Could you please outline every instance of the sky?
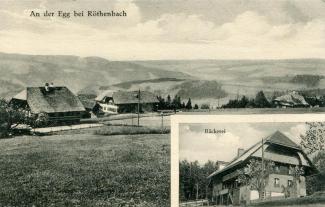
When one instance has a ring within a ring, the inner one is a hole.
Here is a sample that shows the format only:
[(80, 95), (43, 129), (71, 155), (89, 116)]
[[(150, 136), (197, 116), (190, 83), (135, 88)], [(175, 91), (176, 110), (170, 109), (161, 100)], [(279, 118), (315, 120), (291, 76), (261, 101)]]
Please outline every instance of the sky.
[[(113, 60), (144, 60), (167, 59), (272, 59), (295, 58), (325, 58), (325, 0), (213, 0), (125, 0), (121, 1), (113, 0), (1, 0), (0, 9), (0, 52), (12, 53), (63, 55), (98, 56)], [(47, 10), (52, 12), (63, 11), (67, 12), (95, 10), (108, 11), (127, 11), (127, 17), (77, 17), (73, 18), (51, 17), (30, 17), (31, 11), (43, 12)]]
[[(237, 149), (242, 148), (246, 150), (250, 147), (278, 130), (286, 135), (286, 136), (299, 145), (300, 141), (300, 135), (305, 135), (307, 128), (306, 124), (301, 122), (273, 122), (269, 123), (237, 123), (197, 124), (180, 124), (179, 133), (179, 159), (182, 160), (194, 161), (198, 160), (202, 165), (209, 160), (214, 161), (218, 160), (227, 162), (233, 159), (237, 154)], [(227, 133), (221, 134), (210, 134), (204, 133), (204, 128), (213, 129), (225, 129)]]

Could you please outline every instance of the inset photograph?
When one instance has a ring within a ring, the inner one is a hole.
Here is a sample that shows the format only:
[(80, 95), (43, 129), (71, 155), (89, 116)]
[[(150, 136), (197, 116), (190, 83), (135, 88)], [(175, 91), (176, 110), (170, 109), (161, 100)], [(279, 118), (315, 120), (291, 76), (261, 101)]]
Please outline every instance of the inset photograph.
[(324, 150), (325, 128), (325, 121), (314, 121), (301, 119), (294, 121), (288, 116), (287, 121), (283, 122), (282, 116), (271, 115), (275, 121), (266, 121), (260, 116), (246, 116), (245, 122), (238, 122), (231, 116), (223, 122), (211, 123), (179, 123), (179, 202), (181, 207), (190, 206), (296, 206), (325, 206), (325, 182), (324, 178), (325, 172), (325, 154)]

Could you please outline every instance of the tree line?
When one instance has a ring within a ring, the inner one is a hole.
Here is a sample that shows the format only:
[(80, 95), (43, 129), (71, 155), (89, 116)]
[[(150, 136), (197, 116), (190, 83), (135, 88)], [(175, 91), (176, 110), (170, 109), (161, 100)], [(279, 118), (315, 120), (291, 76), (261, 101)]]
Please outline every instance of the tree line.
[[(179, 95), (175, 95), (173, 99), (172, 99), (170, 95), (167, 95), (166, 99), (161, 96), (157, 96), (158, 101), (158, 110), (175, 110), (184, 109), (188, 110), (195, 109), (199, 109), (199, 108), (198, 104), (194, 104), (194, 106), (192, 105), (192, 101), (190, 97), (185, 104), (184, 100), (182, 103), (182, 100), (180, 96)], [(202, 104), (200, 108), (203, 109), (209, 109), (209, 105), (207, 104)]]
[(226, 104), (222, 105), (222, 108), (268, 108), (273, 106), (273, 104), (268, 101), (263, 91), (259, 91), (254, 98), (249, 99), (248, 97), (244, 96), (241, 97), (241, 99), (237, 99), (229, 100), (230, 101)]
[[(267, 99), (263, 91), (258, 91), (255, 97), (256, 98), (249, 98), (245, 95), (240, 98), (234, 99), (229, 100), (226, 104), (222, 105), (222, 108), (272, 108), (277, 107), (275, 103), (274, 102), (275, 99), (280, 96), (285, 94), (284, 92), (276, 91), (273, 94), (270, 101)], [(310, 90), (312, 91), (299, 91), (298, 93), (302, 96), (303, 96), (306, 102), (311, 106), (317, 106), (324, 107), (325, 105), (325, 96), (319, 96), (315, 95), (315, 90)]]
[(187, 201), (208, 198), (211, 192), (209, 190), (209, 181), (207, 178), (210, 174), (216, 170), (216, 163), (210, 161), (206, 162), (202, 167), (198, 161), (191, 162), (184, 160), (179, 163), (179, 195), (181, 201)]

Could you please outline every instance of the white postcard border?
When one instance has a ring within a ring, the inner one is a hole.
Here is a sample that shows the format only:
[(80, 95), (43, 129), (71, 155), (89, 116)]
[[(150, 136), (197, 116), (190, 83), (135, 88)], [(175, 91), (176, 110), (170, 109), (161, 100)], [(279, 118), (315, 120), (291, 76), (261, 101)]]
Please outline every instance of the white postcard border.
[(325, 114), (260, 114), (256, 115), (175, 115), (171, 116), (171, 207), (179, 207), (179, 124), (184, 123), (248, 123), (252, 123), (275, 122), (325, 122)]

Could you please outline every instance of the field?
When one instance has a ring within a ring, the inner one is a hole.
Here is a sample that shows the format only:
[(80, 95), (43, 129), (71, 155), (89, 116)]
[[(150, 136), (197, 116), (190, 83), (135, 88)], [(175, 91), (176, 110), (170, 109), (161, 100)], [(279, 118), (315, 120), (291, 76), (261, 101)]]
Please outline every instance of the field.
[(94, 128), (82, 131), (78, 131), (49, 136), (24, 136), (0, 140), (0, 176), (1, 181), (0, 196), (0, 206), (129, 206), (169, 206), (170, 166), (170, 153), (169, 134), (123, 135), (110, 136), (94, 135)]
[(325, 113), (325, 107), (316, 107), (314, 108), (242, 108), (224, 109), (208, 110), (204, 110), (198, 109), (200, 110), (194, 110), (183, 112), (177, 113), (180, 115), (231, 115), (252, 114), (299, 114), (316, 113), (320, 114), (321, 113)]

